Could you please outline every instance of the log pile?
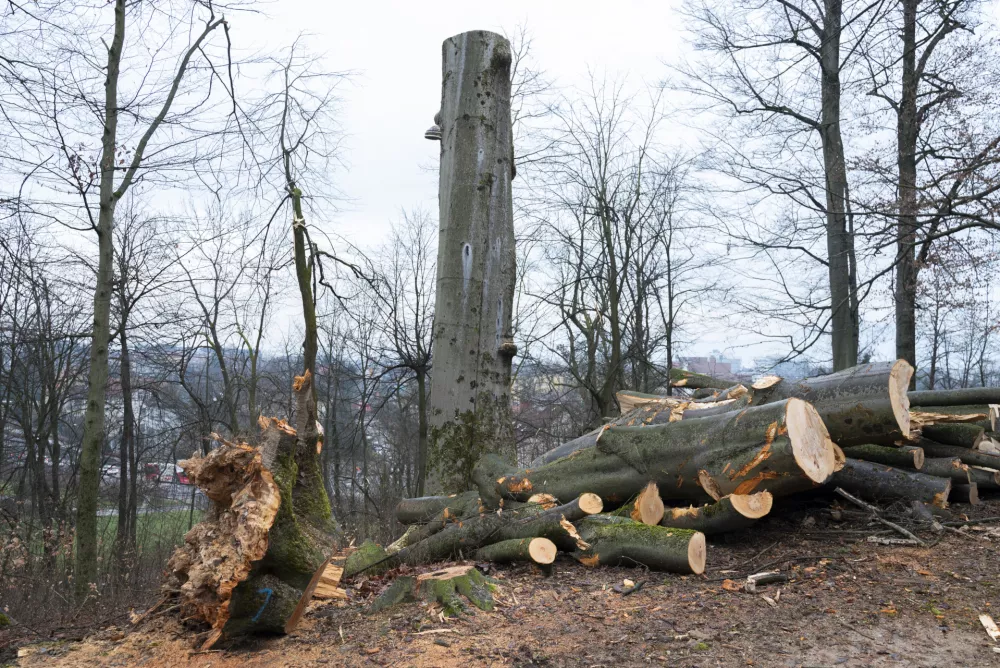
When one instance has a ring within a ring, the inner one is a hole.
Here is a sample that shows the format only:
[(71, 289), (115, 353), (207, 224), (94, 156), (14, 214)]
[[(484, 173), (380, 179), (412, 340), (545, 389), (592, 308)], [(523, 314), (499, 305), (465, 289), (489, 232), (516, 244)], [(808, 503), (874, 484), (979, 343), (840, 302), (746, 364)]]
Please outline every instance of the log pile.
[[(553, 547), (586, 565), (634, 565), (680, 573), (703, 573), (706, 561), (706, 536), (746, 529), (781, 505), (781, 497), (837, 488), (865, 501), (919, 503), (943, 509), (953, 501), (974, 502), (979, 492), (1000, 488), (1000, 442), (995, 431), (1000, 389), (908, 392), (913, 367), (902, 361), (861, 365), (842, 372), (793, 382), (770, 375), (747, 387), (685, 372), (672, 375), (673, 386), (694, 389), (688, 396), (663, 396), (629, 392), (618, 393), (622, 417), (544, 454), (522, 469), (513, 468), (496, 456), (484, 456), (473, 471), (476, 489), (449, 497), (436, 496), (405, 500), (397, 507), (397, 520), (410, 528), (387, 551), (377, 548), (346, 566), (345, 577), (352, 577), (376, 567), (423, 564), (445, 559), (550, 562)], [(546, 539), (545, 548), (529, 549), (532, 539)]]
[[(676, 373), (672, 385), (695, 389), (685, 397), (619, 392), (622, 416), (543, 455), (523, 468), (513, 467), (493, 454), (480, 458), (473, 473), (476, 488), (461, 494), (405, 499), (396, 508), (396, 519), (408, 529), (386, 548), (367, 541), (335, 564), (321, 556), (332, 551), (332, 528), (323, 524), (297, 489), (304, 467), (294, 477), (281, 465), (318, 444), (315, 435), (302, 439), (315, 423), (315, 406), (304, 391), (295, 429), (280, 420), (265, 420), (260, 448), (234, 443), (183, 464), (214, 504), (204, 522), (194, 528), (170, 563), (167, 590), (180, 597), (187, 615), (208, 622), (213, 632), (206, 646), (220, 633), (293, 628), (314, 592), (327, 598), (343, 597), (340, 581), (456, 559), (498, 563), (527, 562), (549, 570), (560, 552), (587, 566), (636, 566), (684, 574), (703, 574), (708, 558), (706, 536), (746, 530), (781, 506), (785, 497), (828, 489), (855, 503), (900, 501), (938, 512), (950, 502), (975, 503), (983, 492), (1000, 490), (1000, 438), (996, 431), (1000, 389), (907, 392), (913, 369), (903, 360), (866, 365), (794, 383), (771, 375), (746, 388), (696, 374)], [(468, 564), (396, 579), (371, 607), (377, 610), (404, 600), (437, 601), (448, 614), (474, 607), (490, 609), (494, 583)], [(274, 602), (261, 604), (259, 592), (271, 592)], [(287, 553), (291, 545), (303, 547), (298, 554)]]

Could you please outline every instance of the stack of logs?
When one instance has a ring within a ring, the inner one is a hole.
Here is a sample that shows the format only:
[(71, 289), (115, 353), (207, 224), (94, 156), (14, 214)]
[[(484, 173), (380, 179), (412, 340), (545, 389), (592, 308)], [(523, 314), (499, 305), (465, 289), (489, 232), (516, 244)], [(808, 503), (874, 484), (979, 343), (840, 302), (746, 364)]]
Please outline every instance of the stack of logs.
[[(516, 469), (492, 454), (481, 458), (474, 470), (475, 489), (461, 494), (403, 500), (395, 513), (407, 532), (386, 548), (367, 542), (343, 560), (323, 557), (333, 548), (334, 533), (316, 462), (321, 445), (309, 373), (295, 380), (297, 406), (295, 427), (281, 420), (263, 419), (262, 447), (227, 443), (203, 457), (181, 462), (213, 502), (204, 520), (192, 530), (170, 561), (165, 593), (180, 600), (184, 616), (208, 623), (203, 650), (225, 633), (292, 630), (313, 595), (345, 597), (340, 580), (378, 574), (401, 565), (418, 566), (451, 559), (551, 564), (560, 550), (586, 565), (637, 565), (671, 572), (701, 574), (706, 566), (706, 536), (745, 529), (771, 512), (775, 498), (839, 487), (842, 494), (876, 502), (905, 501), (930, 510), (953, 501), (977, 503), (979, 493), (1000, 488), (1000, 437), (996, 432), (1000, 388), (907, 392), (914, 369), (902, 361), (863, 365), (837, 373), (793, 382), (770, 375), (748, 387), (674, 369), (670, 382), (689, 396), (663, 396), (620, 392), (621, 418), (541, 455), (526, 468)], [(467, 564), (396, 579), (373, 605), (373, 610), (412, 598), (434, 599), (449, 613), (463, 608), (465, 599), (486, 610), (492, 606), (491, 582)]]
[(995, 431), (1000, 388), (907, 392), (914, 369), (904, 360), (863, 365), (829, 375), (792, 382), (771, 375), (746, 388), (695, 373), (677, 372), (672, 385), (694, 391), (685, 397), (620, 392), (621, 418), (552, 450), (519, 470), (488, 454), (473, 472), (477, 489), (462, 494), (408, 499), (399, 504), (395, 516), (409, 529), (386, 550), (368, 543), (348, 560), (346, 577), (403, 564), (418, 565), (453, 558), (500, 562), (525, 560), (547, 565), (563, 550), (585, 565), (635, 565), (681, 573), (702, 573), (706, 562), (706, 535), (745, 529), (770, 512), (775, 498), (836, 486), (860, 498), (877, 502), (907, 501), (943, 508), (951, 501), (977, 503), (979, 491), (1000, 489), (1000, 438)]

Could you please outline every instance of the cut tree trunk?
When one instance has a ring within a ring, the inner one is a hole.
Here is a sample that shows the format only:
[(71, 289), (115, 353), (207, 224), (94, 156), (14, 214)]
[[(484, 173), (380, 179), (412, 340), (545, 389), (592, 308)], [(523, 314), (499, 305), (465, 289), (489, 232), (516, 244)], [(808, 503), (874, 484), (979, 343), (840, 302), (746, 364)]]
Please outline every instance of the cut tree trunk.
[(843, 469), (835, 473), (831, 479), (831, 484), (842, 488), (866, 500), (876, 502), (890, 500), (917, 500), (943, 508), (947, 506), (947, 501), (952, 484), (951, 480), (874, 463), (848, 458)]
[(924, 459), (924, 465), (920, 471), (926, 474), (949, 479), (956, 484), (964, 484), (969, 482), (968, 467), (959, 458), (939, 457), (929, 457)]
[(1000, 469), (1000, 455), (995, 455), (959, 446), (941, 444), (925, 438), (921, 438), (915, 443), (923, 449), (927, 456), (932, 457), (959, 458), (964, 464), (996, 469)]
[(767, 515), (772, 507), (773, 497), (770, 492), (765, 491), (747, 495), (729, 495), (712, 504), (700, 507), (678, 508), (667, 509), (660, 524), (665, 526), (699, 531), (707, 535), (711, 535), (745, 529), (751, 526), (760, 518)]
[(981, 404), (1000, 404), (1000, 388), (968, 388), (966, 389), (913, 391), (908, 393), (911, 407), (963, 406)]
[(972, 424), (952, 423), (926, 425), (922, 430), (922, 436), (933, 441), (946, 445), (952, 445), (976, 450), (985, 437), (985, 430), (981, 427)]
[(690, 530), (647, 525), (625, 518), (605, 514), (590, 516), (578, 522), (578, 530), (583, 543), (574, 555), (577, 560), (588, 566), (606, 565), (621, 566), (643, 565), (652, 569), (678, 573), (703, 574), (706, 560), (706, 547), (704, 534)]
[(557, 546), (550, 540), (545, 538), (538, 537), (534, 538), (513, 539), (496, 543), (480, 548), (475, 554), (475, 560), (480, 561), (487, 561), (499, 563), (520, 562), (530, 562), (542, 565), (551, 564), (555, 559), (557, 552)]
[(480, 547), (507, 540), (541, 537), (549, 539), (560, 549), (568, 551), (577, 548), (576, 533), (572, 523), (592, 513), (599, 513), (603, 507), (599, 497), (586, 492), (569, 503), (549, 508), (543, 503), (517, 504), (496, 512), (488, 512), (457, 522), (451, 522), (442, 529), (391, 554), (377, 546), (363, 558), (352, 555), (345, 567), (345, 578), (352, 578), (361, 573), (371, 572), (373, 568), (386, 569), (402, 564), (414, 566), (435, 562), (454, 557), (470, 556)]
[(703, 374), (695, 373), (674, 367), (670, 367), (669, 374), (670, 385), (674, 387), (680, 387), (692, 389), (726, 389), (733, 386), (733, 381), (719, 379)]
[(980, 502), (977, 483), (971, 482), (966, 484), (954, 484), (949, 497), (949, 501), (955, 503), (967, 503), (971, 505), (980, 505)]
[(969, 481), (977, 484), (979, 491), (993, 491), (1000, 490), (1000, 471), (993, 469), (977, 467), (978, 466), (969, 466), (968, 471)]
[(921, 470), (925, 459), (924, 451), (920, 447), (910, 446), (889, 447), (871, 444), (865, 444), (844, 448), (844, 452), (847, 457), (894, 466), (899, 466)]
[(405, 525), (426, 523), (440, 516), (446, 511), (454, 518), (480, 513), (480, 502), (478, 493), (471, 491), (461, 494), (446, 496), (432, 496), (404, 499), (396, 506), (396, 520)]
[(505, 37), (488, 31), (471, 31), (448, 38), (442, 45), (443, 77), (440, 116), (441, 147), (439, 177), (439, 232), (435, 315), (433, 331), (434, 371), (431, 382), (429, 414), (430, 486), (445, 492), (461, 492), (470, 488), (473, 466), (483, 453), (496, 453), (515, 462), (514, 436), (510, 405), (511, 360), (516, 351), (512, 338), (512, 312), (515, 283), (515, 243), (512, 199), (511, 46)]
[(802, 476), (814, 482), (825, 482), (835, 468), (835, 449), (817, 412), (805, 401), (793, 399), (699, 420), (687, 420), (646, 427), (612, 427), (603, 431), (596, 447), (582, 450), (539, 468), (505, 474), (502, 462), (487, 458), (481, 460), (476, 477), (481, 497), (490, 505), (492, 499), (522, 500), (535, 493), (546, 492), (561, 500), (574, 498), (584, 491), (596, 493), (611, 507), (621, 504), (638, 493), (651, 479), (657, 483), (662, 498), (704, 501), (733, 493), (744, 494), (771, 488), (781, 478)]
[(751, 403), (757, 405), (794, 397), (816, 404), (828, 401), (850, 401), (865, 398), (889, 398), (897, 413), (897, 421), (904, 432), (908, 427), (908, 408), (907, 390), (914, 368), (903, 359), (892, 362), (864, 364), (852, 367), (836, 373), (794, 381), (782, 380), (767, 387), (754, 389)]

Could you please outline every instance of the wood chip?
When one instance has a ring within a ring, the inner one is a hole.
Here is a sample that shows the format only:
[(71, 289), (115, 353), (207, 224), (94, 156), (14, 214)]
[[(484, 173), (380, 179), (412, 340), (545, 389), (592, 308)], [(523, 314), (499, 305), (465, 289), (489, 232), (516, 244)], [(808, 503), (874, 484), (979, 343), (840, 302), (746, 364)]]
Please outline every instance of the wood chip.
[(987, 633), (993, 641), (1000, 641), (1000, 629), (989, 614), (984, 613), (979, 616), (980, 621)]

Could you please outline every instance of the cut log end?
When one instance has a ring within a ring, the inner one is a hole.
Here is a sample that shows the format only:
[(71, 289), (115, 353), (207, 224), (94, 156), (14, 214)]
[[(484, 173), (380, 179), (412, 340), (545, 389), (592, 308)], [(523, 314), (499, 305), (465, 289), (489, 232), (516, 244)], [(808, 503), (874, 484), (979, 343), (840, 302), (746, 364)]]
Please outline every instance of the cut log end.
[(775, 375), (767, 375), (754, 382), (751, 387), (755, 390), (763, 390), (771, 387), (782, 381), (782, 377)]
[(914, 369), (906, 360), (898, 359), (890, 371), (889, 393), (890, 399), (897, 422), (903, 434), (908, 434), (910, 430), (910, 402), (907, 394)]
[(557, 549), (554, 543), (550, 540), (546, 538), (535, 538), (530, 541), (528, 548), (528, 552), (532, 560), (536, 563), (544, 565), (553, 563), (556, 557)]
[(581, 510), (589, 515), (598, 514), (603, 511), (603, 502), (600, 496), (596, 494), (587, 492), (580, 495), (578, 501), (579, 506)]
[(662, 519), (664, 514), (664, 505), (660, 495), (656, 482), (650, 481), (638, 496), (635, 501), (631, 516), (633, 520), (641, 522), (647, 525), (658, 525)]
[(704, 573), (707, 558), (706, 539), (704, 534), (700, 532), (695, 532), (688, 544), (688, 562), (692, 572), (697, 575)]
[(826, 427), (820, 415), (812, 405), (800, 399), (793, 398), (788, 400), (786, 412), (786, 424), (795, 460), (807, 477), (818, 483), (825, 482), (836, 469), (836, 455)]
[(746, 518), (757, 519), (768, 515), (772, 507), (773, 501), (773, 495), (768, 491), (763, 491), (757, 493), (744, 495), (736, 494), (730, 495), (729, 499), (733, 509)]

